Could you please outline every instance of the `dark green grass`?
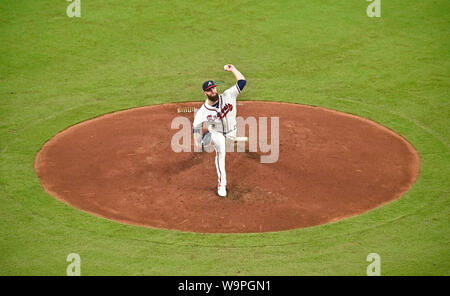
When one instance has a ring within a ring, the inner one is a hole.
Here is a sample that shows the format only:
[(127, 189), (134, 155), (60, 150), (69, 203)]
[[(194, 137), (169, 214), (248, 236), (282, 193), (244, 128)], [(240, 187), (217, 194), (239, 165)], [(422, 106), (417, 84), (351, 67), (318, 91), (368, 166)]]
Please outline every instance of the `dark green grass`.
[[(0, 275), (65, 275), (66, 257), (71, 251), (81, 254), (83, 275), (365, 275), (367, 254), (375, 252), (381, 255), (383, 275), (450, 275), (449, 134), (449, 60), (450, 6), (447, 1), (382, 1), (382, 18), (366, 17), (367, 1), (209, 1), (207, 11), (203, 1), (82, 1), (82, 17), (70, 19), (65, 14), (67, 1), (3, 1), (0, 6)], [(398, 132), (414, 145), (421, 157), (421, 174), (416, 184), (401, 199), (362, 215), (328, 225), (275, 233), (228, 235), (198, 234), (167, 231), (124, 225), (86, 214), (55, 200), (42, 189), (33, 169), (34, 157), (43, 144), (58, 132), (81, 121), (117, 110), (167, 102), (204, 100), (199, 86), (206, 79), (224, 80), (222, 88), (233, 83), (232, 75), (221, 70), (225, 63), (233, 63), (247, 76), (248, 84), (240, 99), (282, 101), (321, 106), (367, 117)]]

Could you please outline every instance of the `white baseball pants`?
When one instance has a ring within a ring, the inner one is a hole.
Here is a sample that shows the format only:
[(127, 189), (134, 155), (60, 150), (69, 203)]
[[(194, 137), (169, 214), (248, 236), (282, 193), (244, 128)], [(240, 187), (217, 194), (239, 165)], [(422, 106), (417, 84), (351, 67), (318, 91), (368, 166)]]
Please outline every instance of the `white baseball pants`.
[(236, 130), (230, 132), (225, 135), (220, 132), (214, 132), (216, 131), (211, 132), (211, 137), (213, 146), (216, 152), (215, 160), (215, 164), (218, 177), (218, 185), (225, 186), (227, 185), (227, 181), (225, 163), (225, 159), (227, 148), (226, 150), (227, 144), (227, 140), (232, 141), (234, 146), (234, 141), (236, 137)]

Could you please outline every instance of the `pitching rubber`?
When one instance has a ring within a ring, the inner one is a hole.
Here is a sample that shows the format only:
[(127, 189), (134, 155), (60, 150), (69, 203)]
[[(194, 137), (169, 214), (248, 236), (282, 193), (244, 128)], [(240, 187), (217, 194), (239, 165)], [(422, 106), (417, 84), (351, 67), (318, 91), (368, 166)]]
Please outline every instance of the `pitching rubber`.
[(235, 140), (237, 142), (247, 142), (248, 141), (248, 137), (236, 137)]

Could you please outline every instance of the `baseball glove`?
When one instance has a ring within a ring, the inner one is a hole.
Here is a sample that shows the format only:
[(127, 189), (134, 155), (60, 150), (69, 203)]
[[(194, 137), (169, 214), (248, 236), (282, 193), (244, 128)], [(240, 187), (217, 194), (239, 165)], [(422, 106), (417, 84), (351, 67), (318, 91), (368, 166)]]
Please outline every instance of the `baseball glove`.
[(211, 133), (209, 131), (205, 131), (207, 132), (203, 133), (202, 138), (202, 142), (201, 142), (203, 147), (205, 147), (209, 146), (212, 142)]

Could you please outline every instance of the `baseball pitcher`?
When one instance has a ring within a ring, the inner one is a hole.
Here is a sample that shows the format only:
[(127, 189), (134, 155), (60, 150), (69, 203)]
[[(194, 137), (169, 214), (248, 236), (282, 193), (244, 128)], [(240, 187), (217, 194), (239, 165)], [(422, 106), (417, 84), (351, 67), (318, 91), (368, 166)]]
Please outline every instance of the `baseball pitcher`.
[[(218, 94), (215, 83), (211, 80), (204, 82), (202, 87), (203, 91), (207, 98), (205, 102), (197, 112), (194, 119), (193, 127), (195, 151), (201, 151), (202, 146), (213, 145), (216, 152), (215, 162), (218, 178), (218, 195), (224, 198), (227, 194), (226, 187), (227, 183), (225, 166), (226, 144), (226, 139), (236, 140), (236, 99), (246, 84), (245, 78), (233, 65), (229, 64), (224, 66), (225, 71), (232, 72), (237, 80), (237, 83), (221, 94)], [(201, 129), (204, 122), (208, 122), (208, 131), (201, 135)]]

